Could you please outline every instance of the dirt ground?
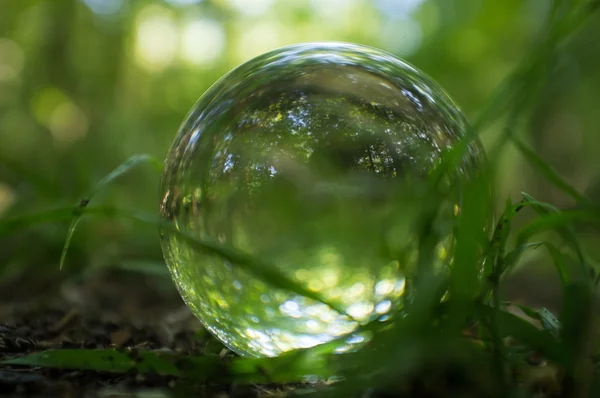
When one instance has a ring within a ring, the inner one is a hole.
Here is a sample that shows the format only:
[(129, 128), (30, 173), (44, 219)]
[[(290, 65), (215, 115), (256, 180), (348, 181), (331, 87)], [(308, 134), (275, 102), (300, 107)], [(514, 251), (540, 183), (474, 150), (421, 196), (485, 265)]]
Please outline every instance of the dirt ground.
[[(9, 285), (0, 286), (0, 360), (54, 348), (118, 348), (159, 350), (170, 350), (185, 354), (199, 354), (208, 351), (229, 355), (221, 345), (204, 332), (200, 324), (191, 314), (174, 289), (151, 277), (120, 272), (101, 272), (90, 277), (76, 281), (49, 280), (29, 287), (25, 281), (14, 281)], [(119, 397), (132, 396), (243, 396), (259, 396), (261, 391), (258, 387), (238, 387), (230, 385), (213, 385), (209, 383), (193, 386), (174, 377), (162, 377), (157, 375), (123, 374), (90, 371), (15, 367), (0, 367), (0, 396), (70, 397), (83, 396)]]
[[(0, 284), (0, 360), (16, 357), (53, 348), (84, 348), (89, 349), (116, 348), (146, 350), (169, 350), (188, 355), (211, 353), (215, 355), (232, 355), (202, 329), (201, 325), (184, 304), (168, 278), (114, 270), (104, 270), (76, 279), (70, 278), (63, 273), (56, 274), (55, 279), (36, 280), (31, 278)], [(126, 397), (135, 396), (150, 397), (191, 396), (252, 397), (277, 395), (277, 387), (222, 385), (207, 383), (192, 385), (177, 378), (138, 374), (134, 372), (125, 374), (76, 370), (15, 367), (0, 367), (0, 396), (17, 397), (23, 396), (44, 397)], [(505, 283), (505, 295), (509, 298), (536, 306), (546, 306), (555, 311), (561, 301), (552, 285), (539, 280), (539, 276), (523, 273)]]

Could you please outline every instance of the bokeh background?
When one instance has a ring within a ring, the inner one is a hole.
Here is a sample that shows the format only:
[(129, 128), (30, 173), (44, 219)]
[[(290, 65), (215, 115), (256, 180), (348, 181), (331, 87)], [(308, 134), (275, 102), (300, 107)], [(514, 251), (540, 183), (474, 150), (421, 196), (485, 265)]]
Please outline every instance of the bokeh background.
[[(473, 119), (497, 86), (535, 47), (550, 6), (550, 0), (75, 0), (0, 0), (0, 219), (77, 204), (85, 190), (132, 154), (145, 153), (163, 159), (183, 118), (201, 94), (225, 72), (258, 54), (288, 44), (311, 41), (349, 41), (378, 47), (406, 59), (439, 82)], [(562, 48), (530, 117), (517, 132), (579, 189), (600, 197), (596, 179), (600, 174), (600, 16), (596, 16)], [(65, 272), (58, 273), (58, 263), (68, 223), (50, 223), (0, 238), (0, 279), (4, 286), (43, 286), (49, 282), (103, 267), (135, 268), (143, 273), (165, 273), (156, 230), (122, 221), (86, 219), (75, 236)], [(521, 190), (565, 208), (572, 204), (530, 169), (514, 149), (505, 149), (496, 196), (500, 204), (509, 196), (518, 201)], [(149, 168), (135, 171), (94, 199), (98, 203), (157, 212), (159, 175)], [(522, 266), (533, 270), (509, 285), (512, 295), (530, 294), (533, 301), (551, 305), (555, 300), (551, 266), (542, 252), (526, 256)], [(502, 131), (504, 119), (480, 132), (485, 145), (490, 145)], [(597, 238), (591, 233), (587, 238), (591, 250), (598, 251)]]

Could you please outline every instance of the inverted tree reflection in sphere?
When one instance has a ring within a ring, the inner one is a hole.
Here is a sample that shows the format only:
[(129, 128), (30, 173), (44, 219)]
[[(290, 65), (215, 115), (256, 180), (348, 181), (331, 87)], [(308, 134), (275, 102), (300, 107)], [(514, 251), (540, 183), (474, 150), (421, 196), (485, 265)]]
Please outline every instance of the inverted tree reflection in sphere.
[[(415, 237), (411, 235), (411, 219), (417, 212), (418, 202), (408, 200), (410, 183), (426, 175), (439, 160), (441, 152), (458, 142), (468, 127), (459, 109), (435, 83), (406, 63), (380, 50), (348, 44), (325, 43), (290, 46), (265, 54), (239, 66), (211, 87), (200, 99), (185, 120), (167, 156), (162, 182), (161, 217), (179, 230), (198, 238), (228, 246), (257, 258), (282, 275), (344, 309), (342, 314), (325, 304), (268, 283), (258, 275), (219, 256), (196, 250), (166, 228), (161, 229), (162, 250), (175, 282), (186, 303), (209, 330), (226, 345), (242, 355), (271, 356), (294, 349), (313, 346), (353, 332), (357, 325), (387, 315), (402, 305), (406, 273), (415, 259), (408, 250)], [(478, 150), (475, 144), (457, 175), (477, 163)]]

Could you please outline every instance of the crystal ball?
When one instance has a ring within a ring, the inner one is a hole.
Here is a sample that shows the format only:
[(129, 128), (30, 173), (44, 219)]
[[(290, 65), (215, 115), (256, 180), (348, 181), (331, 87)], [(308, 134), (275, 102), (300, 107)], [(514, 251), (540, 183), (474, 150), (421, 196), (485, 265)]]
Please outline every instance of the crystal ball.
[[(247, 356), (275, 356), (285, 352), (349, 337), (340, 350), (364, 338), (353, 333), (359, 325), (392, 316), (402, 306), (409, 270), (415, 261), (414, 240), (411, 218), (418, 213), (418, 201), (405, 200), (410, 196), (410, 183), (426, 177), (444, 153), (465, 135), (469, 125), (461, 111), (435, 82), (407, 63), (386, 52), (369, 47), (338, 43), (313, 43), (285, 47), (254, 58), (229, 72), (202, 95), (182, 124), (166, 158), (161, 184), (160, 215), (166, 226), (161, 229), (161, 246), (173, 279), (186, 304), (212, 334), (235, 353)], [(202, 250), (176, 231), (250, 259), (254, 268), (216, 250)], [(468, 153), (474, 157), (458, 170), (459, 174), (476, 165), (478, 149), (476, 141)]]

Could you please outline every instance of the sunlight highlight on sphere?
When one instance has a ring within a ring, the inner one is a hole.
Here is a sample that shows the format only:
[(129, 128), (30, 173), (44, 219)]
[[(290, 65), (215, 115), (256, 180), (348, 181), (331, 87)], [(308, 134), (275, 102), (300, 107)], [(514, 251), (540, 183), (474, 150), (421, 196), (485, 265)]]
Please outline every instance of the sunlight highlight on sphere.
[[(310, 347), (342, 337), (339, 352), (366, 341), (362, 334), (354, 333), (359, 324), (391, 318), (402, 308), (407, 281), (416, 264), (415, 232), (412, 227), (422, 205), (417, 188), (439, 161), (443, 151), (453, 146), (467, 132), (467, 120), (448, 96), (429, 77), (392, 55), (373, 48), (339, 43), (320, 43), (289, 46), (264, 54), (234, 69), (205, 92), (185, 119), (168, 154), (161, 183), (160, 217), (172, 227), (160, 229), (164, 257), (183, 299), (208, 330), (236, 353), (251, 356), (272, 356), (296, 349)], [(476, 167), (480, 157), (479, 143), (474, 143), (455, 172), (458, 177)], [(200, 249), (175, 231), (226, 250), (226, 255)], [(454, 217), (454, 202), (448, 204), (447, 217)]]

